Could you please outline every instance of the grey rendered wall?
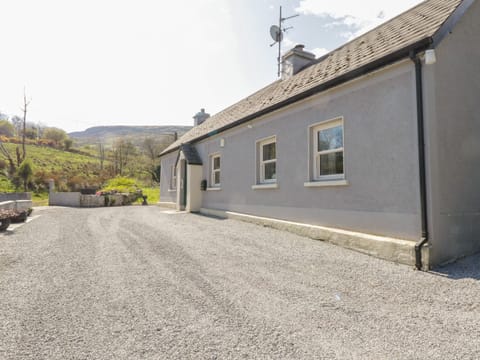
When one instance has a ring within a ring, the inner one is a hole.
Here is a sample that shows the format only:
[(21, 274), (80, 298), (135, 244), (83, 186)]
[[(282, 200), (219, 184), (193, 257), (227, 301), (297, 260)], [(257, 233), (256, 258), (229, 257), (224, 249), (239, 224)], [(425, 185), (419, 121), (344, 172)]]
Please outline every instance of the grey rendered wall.
[(480, 4), (477, 0), (470, 8), (453, 30), (440, 44), (436, 50), (437, 64), (425, 67), (426, 120), (428, 127), (428, 142), (430, 190), (430, 221), (431, 241), (430, 258), (432, 264), (438, 264), (465, 255), (473, 253), (480, 250), (480, 64)]
[(49, 206), (60, 206), (75, 207), (79, 207), (80, 205), (80, 201), (81, 193), (79, 192), (50, 192), (49, 195)]
[(28, 192), (23, 192), (21, 193), (0, 193), (0, 201), (7, 201), (26, 200), (31, 200), (32, 196), (32, 194)]
[[(213, 137), (196, 145), (204, 163), (204, 179), (209, 179), (209, 154), (221, 153), (221, 191), (204, 191), (202, 205), (205, 208), (233, 211), (256, 215), (352, 230), (413, 240), (417, 240), (420, 235), (416, 117), (413, 64), (409, 60), (371, 75), (277, 112)], [(313, 124), (339, 116), (344, 116), (345, 158), (345, 171), (349, 186), (341, 187), (305, 188), (303, 183), (309, 181), (308, 170), (309, 156), (308, 127)], [(273, 135), (277, 137), (277, 189), (263, 190), (252, 190), (255, 180), (255, 144), (257, 140)], [(219, 146), (223, 137), (224, 147)]]
[(161, 158), (161, 166), (160, 189), (160, 202), (176, 202), (176, 198), (177, 194), (176, 191), (171, 191), (170, 186), (171, 166), (174, 165), (176, 160), (178, 151), (169, 154)]
[(32, 207), (34, 203), (30, 200), (9, 200), (7, 201), (0, 201), (0, 209), (14, 210), (21, 211), (25, 211)]

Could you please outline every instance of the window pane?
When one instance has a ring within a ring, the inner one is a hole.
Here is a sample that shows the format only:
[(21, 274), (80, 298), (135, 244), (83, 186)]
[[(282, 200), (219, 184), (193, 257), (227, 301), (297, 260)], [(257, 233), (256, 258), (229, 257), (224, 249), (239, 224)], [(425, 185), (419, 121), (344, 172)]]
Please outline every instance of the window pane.
[(220, 157), (215, 157), (213, 160), (213, 169), (220, 169)]
[(343, 150), (338, 152), (321, 155), (319, 156), (320, 160), (320, 176), (330, 175), (343, 174)]
[(220, 184), (220, 172), (218, 171), (214, 173), (214, 183), (216, 184)]
[(274, 142), (264, 145), (263, 146), (263, 161), (269, 160), (276, 159), (276, 143)]
[(318, 151), (332, 150), (343, 147), (343, 128), (341, 125), (336, 127), (330, 128), (323, 130), (318, 131)]
[(264, 164), (264, 179), (267, 180), (271, 180), (276, 179), (276, 162), (272, 162), (270, 163)]

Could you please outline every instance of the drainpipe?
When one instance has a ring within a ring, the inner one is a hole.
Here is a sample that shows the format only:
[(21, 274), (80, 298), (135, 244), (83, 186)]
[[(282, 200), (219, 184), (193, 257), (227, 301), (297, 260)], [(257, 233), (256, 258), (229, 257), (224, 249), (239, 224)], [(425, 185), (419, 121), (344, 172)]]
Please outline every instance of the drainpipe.
[(426, 180), (425, 144), (424, 125), (424, 115), (423, 94), (422, 71), (422, 63), (418, 55), (411, 51), (410, 56), (415, 65), (416, 87), (417, 118), (418, 138), (419, 173), (420, 190), (421, 232), (421, 239), (415, 244), (415, 265), (418, 270), (421, 270), (423, 266), (422, 261), (422, 247), (429, 241), (427, 207)]

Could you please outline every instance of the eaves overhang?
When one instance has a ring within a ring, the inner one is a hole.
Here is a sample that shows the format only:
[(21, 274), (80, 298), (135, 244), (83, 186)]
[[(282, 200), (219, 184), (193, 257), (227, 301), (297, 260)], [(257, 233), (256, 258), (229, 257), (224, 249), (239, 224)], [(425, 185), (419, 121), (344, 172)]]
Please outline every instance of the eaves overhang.
[[(351, 71), (331, 80), (314, 87), (278, 103), (242, 118), (208, 133), (200, 136), (192, 140), (191, 143), (196, 143), (210, 137), (270, 113), (330, 89), (389, 65), (401, 60), (409, 57), (412, 52), (417, 53), (425, 50), (431, 47), (433, 41), (432, 37), (427, 37), (410, 45)], [(160, 157), (168, 154), (180, 148), (180, 145), (160, 155)]]

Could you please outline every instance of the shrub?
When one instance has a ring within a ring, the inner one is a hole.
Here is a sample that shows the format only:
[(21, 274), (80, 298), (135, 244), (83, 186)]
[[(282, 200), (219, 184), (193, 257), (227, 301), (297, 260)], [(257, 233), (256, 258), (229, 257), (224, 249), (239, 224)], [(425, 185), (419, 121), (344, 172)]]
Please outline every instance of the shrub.
[(0, 134), (8, 137), (12, 137), (14, 134), (15, 129), (13, 125), (10, 121), (3, 119), (1, 120), (0, 121)]
[(0, 142), (5, 143), (11, 142), (9, 141), (12, 140), (8, 137), (4, 135), (0, 135)]
[(106, 186), (100, 191), (106, 192), (110, 192), (114, 191), (122, 193), (133, 193), (139, 191), (140, 189), (135, 180), (130, 178), (122, 177), (118, 177), (108, 180)]
[(88, 181), (84, 176), (80, 175), (74, 175), (67, 180), (67, 185), (70, 191), (77, 191), (86, 186), (86, 185)]
[(28, 184), (30, 181), (32, 177), (33, 173), (33, 165), (30, 159), (26, 158), (20, 165), (17, 172), (19, 177), (23, 180), (24, 188), (24, 192), (28, 191)]

